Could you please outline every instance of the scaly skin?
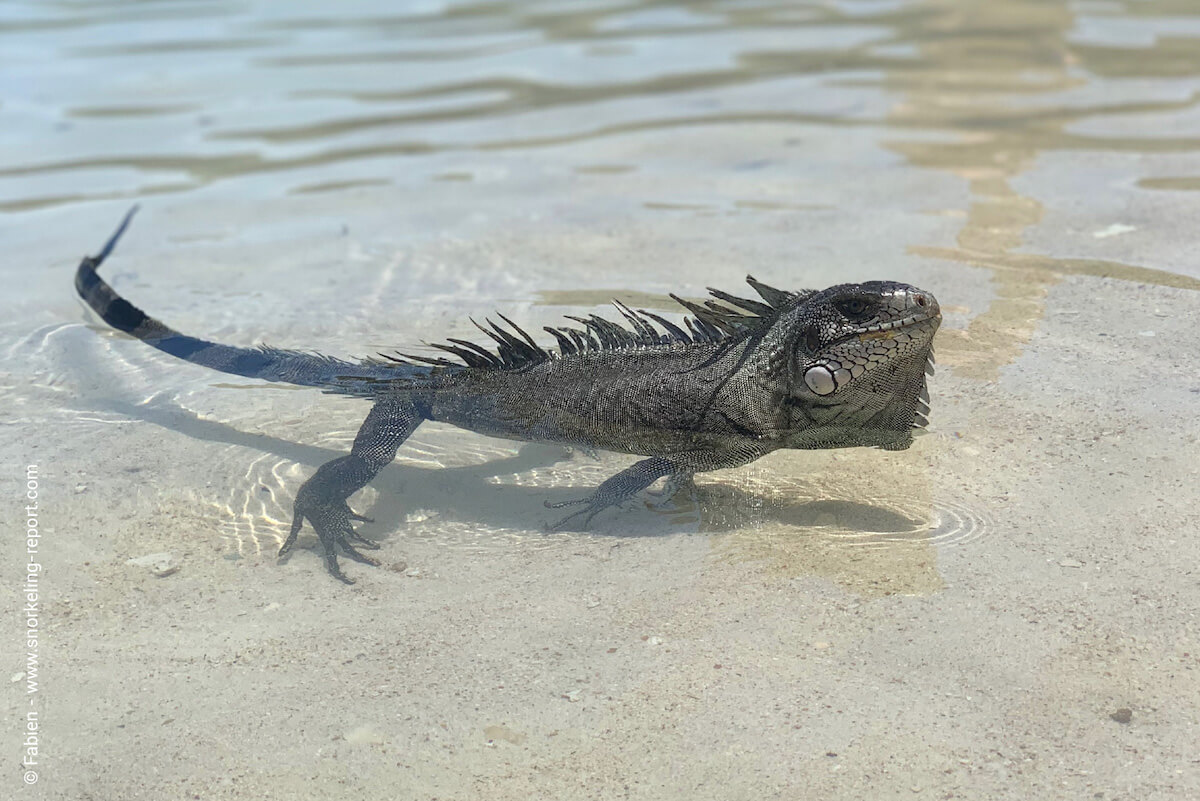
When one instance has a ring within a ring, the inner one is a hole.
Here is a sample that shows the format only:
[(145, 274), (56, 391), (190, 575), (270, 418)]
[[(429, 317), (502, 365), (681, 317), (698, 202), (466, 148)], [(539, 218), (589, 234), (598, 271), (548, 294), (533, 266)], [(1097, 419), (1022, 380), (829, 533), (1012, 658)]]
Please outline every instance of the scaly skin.
[(523, 441), (547, 441), (648, 456), (600, 485), (574, 512), (553, 525), (588, 524), (595, 515), (666, 478), (665, 501), (697, 472), (740, 466), (779, 448), (908, 447), (928, 412), (925, 376), (932, 371), (932, 340), (941, 318), (934, 296), (909, 285), (880, 281), (835, 286), (822, 291), (786, 292), (746, 279), (763, 300), (748, 300), (710, 289), (717, 300), (700, 305), (679, 300), (693, 315), (682, 327), (650, 313), (617, 307), (627, 323), (623, 326), (596, 317), (574, 318), (583, 328), (545, 328), (558, 342), (557, 350), (543, 348), (516, 325), (479, 327), (495, 344), (495, 351), (459, 339), (435, 346), (459, 359), (392, 356), (355, 363), (289, 349), (228, 347), (185, 335), (144, 314), (118, 295), (96, 272), (128, 225), (132, 210), (97, 257), (84, 257), (76, 273), (76, 291), (106, 323), (180, 359), (239, 376), (296, 384), (370, 399), (374, 403), (349, 454), (322, 465), (297, 491), (293, 525), (279, 556), (289, 553), (305, 520), (311, 523), (321, 542), (328, 572), (343, 582), (352, 583), (338, 565), (338, 551), (365, 564), (379, 564), (358, 549), (379, 547), (356, 533), (351, 522), (366, 520), (348, 507), (348, 498), (371, 481), (423, 420), (440, 421), (483, 434)]

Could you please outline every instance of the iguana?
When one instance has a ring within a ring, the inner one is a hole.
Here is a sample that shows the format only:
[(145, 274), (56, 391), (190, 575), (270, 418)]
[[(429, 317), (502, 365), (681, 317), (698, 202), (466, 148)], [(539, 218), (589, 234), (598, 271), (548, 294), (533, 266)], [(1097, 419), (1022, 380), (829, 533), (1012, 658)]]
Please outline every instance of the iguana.
[(297, 490), (291, 530), (278, 555), (289, 553), (305, 520), (310, 521), (320, 540), (328, 573), (351, 584), (338, 565), (338, 552), (365, 564), (380, 564), (357, 549), (380, 547), (356, 532), (351, 522), (369, 520), (350, 509), (346, 500), (392, 461), (401, 445), (424, 420), (444, 422), (485, 435), (523, 441), (544, 441), (647, 456), (606, 481), (579, 503), (582, 508), (553, 525), (588, 524), (598, 512), (623, 502), (664, 477), (666, 496), (689, 484), (694, 473), (743, 465), (777, 449), (876, 446), (892, 450), (907, 449), (929, 413), (926, 374), (932, 375), (932, 340), (942, 317), (932, 294), (902, 283), (883, 281), (839, 285), (820, 291), (783, 291), (746, 277), (759, 299), (746, 299), (710, 288), (713, 298), (701, 304), (670, 296), (692, 314), (680, 323), (613, 301), (623, 325), (595, 315), (569, 317), (576, 325), (545, 326), (557, 347), (544, 347), (506, 317), (477, 326), (493, 343), (487, 347), (459, 338), (431, 346), (447, 356), (387, 355), (355, 362), (294, 350), (226, 346), (179, 333), (127, 302), (96, 274), (132, 219), (132, 209), (98, 255), (82, 258), (74, 280), (79, 295), (107, 324), (177, 358), (234, 375), (313, 387), (374, 402), (348, 454), (325, 463)]

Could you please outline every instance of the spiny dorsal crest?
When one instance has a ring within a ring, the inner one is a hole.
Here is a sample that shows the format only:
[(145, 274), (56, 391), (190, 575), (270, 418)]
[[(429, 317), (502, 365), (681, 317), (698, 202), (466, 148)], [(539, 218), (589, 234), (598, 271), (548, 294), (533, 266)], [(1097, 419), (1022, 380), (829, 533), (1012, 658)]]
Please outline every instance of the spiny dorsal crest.
[(495, 351), (462, 339), (448, 338), (447, 343), (425, 343), (462, 360), (456, 362), (444, 357), (428, 357), (399, 353), (394, 355), (380, 354), (388, 363), (409, 364), (416, 362), (450, 368), (514, 369), (580, 353), (677, 344), (718, 343), (769, 326), (781, 311), (812, 293), (784, 291), (762, 283), (747, 275), (747, 283), (761, 296), (762, 301), (738, 297), (712, 288), (707, 289), (715, 299), (698, 304), (671, 294), (672, 298), (694, 315), (684, 318), (682, 327), (653, 312), (631, 309), (619, 301), (612, 302), (629, 326), (593, 314), (583, 317), (567, 315), (567, 319), (580, 323), (582, 328), (564, 326), (543, 328), (557, 341), (558, 352), (538, 345), (527, 332), (502, 314), (498, 315), (507, 328), (485, 318), (485, 326), (472, 320), (473, 324), (495, 343)]

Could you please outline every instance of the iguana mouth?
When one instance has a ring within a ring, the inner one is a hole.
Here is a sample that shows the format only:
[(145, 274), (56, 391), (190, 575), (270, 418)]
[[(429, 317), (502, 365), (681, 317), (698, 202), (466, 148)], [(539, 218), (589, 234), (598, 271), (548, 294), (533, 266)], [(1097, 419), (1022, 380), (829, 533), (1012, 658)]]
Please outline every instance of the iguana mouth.
[(926, 322), (935, 321), (940, 325), (941, 316), (935, 302), (934, 307), (931, 311), (913, 315), (899, 320), (867, 326), (854, 333), (848, 334), (829, 343), (825, 348), (832, 349), (852, 341), (866, 342), (874, 340), (891, 340), (908, 329)]
[(906, 328), (935, 319), (940, 319), (940, 312), (935, 305), (931, 311), (912, 315), (903, 319), (864, 327), (859, 333), (845, 337), (842, 341), (848, 341), (856, 336), (861, 341), (866, 341), (874, 339), (893, 339), (897, 330)]

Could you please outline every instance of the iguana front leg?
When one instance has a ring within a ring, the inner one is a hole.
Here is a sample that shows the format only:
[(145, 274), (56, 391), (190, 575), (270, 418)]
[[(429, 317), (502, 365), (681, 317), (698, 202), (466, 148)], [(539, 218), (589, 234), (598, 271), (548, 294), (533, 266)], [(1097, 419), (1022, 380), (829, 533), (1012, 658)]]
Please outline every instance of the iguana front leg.
[(326, 462), (300, 488), (296, 496), (292, 527), (278, 554), (280, 558), (286, 556), (293, 546), (305, 519), (311, 523), (321, 542), (326, 568), (332, 576), (350, 585), (355, 582), (343, 574), (338, 564), (337, 553), (339, 547), (353, 560), (377, 566), (379, 561), (360, 553), (350, 541), (375, 550), (379, 546), (354, 531), (351, 521), (371, 521), (351, 510), (346, 501), (348, 497), (366, 485), (379, 471), (393, 460), (399, 447), (424, 419), (411, 401), (385, 398), (376, 403), (360, 428), (350, 454)]
[(560, 520), (549, 527), (551, 531), (560, 530), (570, 521), (583, 515), (583, 528), (587, 526), (595, 515), (606, 508), (622, 503), (648, 487), (662, 476), (670, 476), (668, 487), (664, 489), (665, 493), (686, 483), (693, 471), (664, 457), (652, 457), (638, 462), (602, 483), (593, 494), (584, 499), (555, 503), (545, 502), (546, 508), (558, 508), (578, 504), (586, 504), (585, 508)]
[(576, 504), (585, 504), (585, 508), (558, 521), (549, 527), (550, 531), (560, 530), (569, 522), (582, 515), (584, 528), (597, 513), (609, 507), (622, 503), (664, 476), (669, 477), (654, 506), (662, 506), (680, 492), (695, 492), (693, 477), (696, 472), (737, 467), (759, 458), (772, 449), (760, 443), (749, 443), (742, 447), (722, 450), (700, 448), (672, 453), (671, 457), (653, 457), (640, 461), (602, 483), (592, 495), (580, 500), (545, 504), (549, 508), (559, 508)]

